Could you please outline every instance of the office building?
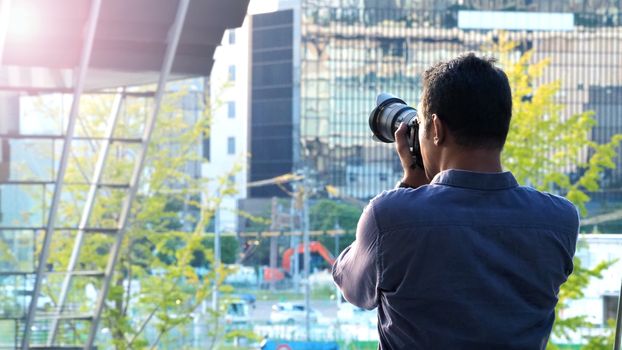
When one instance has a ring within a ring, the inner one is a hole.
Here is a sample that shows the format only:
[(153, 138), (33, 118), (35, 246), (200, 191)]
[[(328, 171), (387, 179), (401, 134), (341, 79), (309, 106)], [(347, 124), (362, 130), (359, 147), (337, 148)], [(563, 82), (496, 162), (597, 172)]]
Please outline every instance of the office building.
[[(588, 2), (510, 1), (337, 1), (302, 0), (292, 8), (253, 16), (250, 28), (250, 83), (249, 180), (256, 181), (292, 172), (304, 173), (316, 196), (328, 196), (324, 190), (327, 185), (336, 187), (342, 196), (367, 199), (393, 186), (402, 174), (393, 146), (372, 141), (367, 119), (378, 92), (391, 92), (415, 106), (421, 95), (421, 75), (425, 68), (439, 60), (451, 58), (466, 51), (482, 52), (484, 46), (497, 40), (501, 30), (519, 44), (515, 50), (516, 57), (530, 49), (535, 50), (534, 61), (549, 57), (551, 63), (541, 78), (541, 82), (560, 81), (561, 85), (556, 100), (563, 105), (562, 115), (567, 116), (589, 109), (594, 111), (599, 126), (593, 131), (593, 140), (604, 143), (612, 133), (622, 132), (618, 119), (620, 86), (622, 82), (622, 18), (619, 1), (609, 1), (597, 4)], [(621, 170), (610, 170), (603, 180), (603, 194), (593, 194), (600, 200), (614, 200), (613, 193), (622, 176)], [(250, 189), (249, 197), (287, 196), (277, 185)]]
[[(620, 1), (589, 2), (585, 1), (558, 2), (542, 1), (445, 1), (300, 0), (296, 1), (272, 1), (265, 11), (250, 11), (243, 27), (235, 30), (235, 43), (226, 34), (214, 67), (225, 78), (212, 78), (212, 101), (220, 100), (210, 141), (210, 164), (203, 166), (206, 174), (215, 169), (228, 169), (243, 158), (247, 160), (235, 176), (237, 195), (224, 201), (220, 218), (222, 229), (231, 230), (236, 226), (235, 212), (238, 200), (284, 197), (292, 190), (291, 184), (247, 187), (248, 184), (290, 173), (304, 173), (314, 198), (328, 198), (326, 186), (334, 186), (342, 197), (366, 200), (391, 187), (401, 178), (401, 169), (392, 145), (372, 141), (367, 119), (379, 92), (389, 92), (416, 106), (421, 95), (421, 74), (429, 65), (467, 51), (483, 52), (483, 47), (494, 42), (503, 31), (518, 44), (514, 57), (533, 48), (533, 61), (549, 58), (550, 64), (541, 78), (541, 82), (560, 81), (560, 90), (555, 100), (563, 106), (562, 115), (567, 116), (591, 109), (598, 124), (592, 132), (592, 140), (604, 143), (614, 134), (622, 132), (622, 123), (617, 121), (621, 107), (619, 95), (622, 84), (622, 14)], [(617, 190), (622, 179), (622, 166), (604, 172), (601, 191), (590, 194), (594, 200), (589, 206), (590, 216), (608, 211), (622, 199)], [(220, 87), (233, 73), (236, 79), (221, 93)], [(581, 174), (581, 168), (567, 169), (573, 179)]]

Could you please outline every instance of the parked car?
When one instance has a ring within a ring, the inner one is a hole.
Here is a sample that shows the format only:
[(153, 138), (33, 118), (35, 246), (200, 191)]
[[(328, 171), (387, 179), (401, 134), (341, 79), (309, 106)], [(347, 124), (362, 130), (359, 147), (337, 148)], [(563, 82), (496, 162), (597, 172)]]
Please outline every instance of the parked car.
[[(278, 303), (272, 306), (272, 310), (270, 316), (270, 323), (284, 323), (289, 324), (304, 323), (306, 319), (306, 309), (304, 304), (296, 303), (282, 302), (284, 303)], [(316, 309), (310, 308), (310, 322), (317, 322), (321, 315)]]
[(237, 297), (224, 297), (221, 306), (222, 310), (224, 314), (225, 323), (229, 325), (247, 325), (250, 321), (249, 305), (247, 301)]

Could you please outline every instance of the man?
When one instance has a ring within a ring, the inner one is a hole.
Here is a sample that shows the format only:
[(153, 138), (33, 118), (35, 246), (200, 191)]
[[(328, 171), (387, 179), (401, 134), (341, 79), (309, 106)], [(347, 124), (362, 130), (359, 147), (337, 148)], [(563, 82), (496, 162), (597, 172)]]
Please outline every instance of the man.
[(579, 221), (575, 207), (563, 198), (518, 185), (512, 174), (502, 170), (500, 156), (509, 129), (512, 104), (511, 91), (506, 74), (494, 65), (494, 61), (469, 54), (433, 66), (424, 72), (422, 101), (418, 109), (419, 136), (424, 169), (411, 167), (412, 158), (403, 124), (395, 133), (396, 147), (405, 173), (399, 188), (380, 194), (371, 201), (359, 220), (355, 242), (343, 251), (333, 266), (333, 277), (348, 302), (367, 309), (378, 307), (380, 349), (544, 349), (552, 328), (559, 287), (572, 271)]

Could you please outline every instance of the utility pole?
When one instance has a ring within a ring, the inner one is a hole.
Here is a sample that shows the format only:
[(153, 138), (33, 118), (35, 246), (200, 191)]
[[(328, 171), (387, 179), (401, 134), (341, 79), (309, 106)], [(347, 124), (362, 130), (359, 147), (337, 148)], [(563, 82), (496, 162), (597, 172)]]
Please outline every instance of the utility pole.
[[(335, 259), (339, 256), (340, 252), (340, 233), (336, 233), (334, 236), (335, 242), (335, 254), (334, 252)], [(335, 284), (335, 298), (337, 307), (339, 307), (341, 303), (341, 291), (339, 287)], [(341, 228), (339, 224), (339, 220), (337, 218), (334, 228), (337, 231), (341, 230)]]
[(304, 177), (301, 195), (302, 201), (302, 225), (303, 237), (304, 253), (303, 257), (304, 271), (304, 283), (305, 309), (306, 313), (305, 318), (306, 340), (310, 342), (310, 291), (310, 251), (309, 228), (308, 198), (307, 189), (307, 180), (308, 176)]
[(301, 225), (300, 217), (296, 212), (302, 208), (298, 206), (297, 197), (297, 187), (294, 183), (294, 194), (291, 199), (290, 210), (290, 229), (292, 233), (290, 237), (290, 247), (294, 253), (291, 257), (292, 261), (290, 261), (290, 273), (293, 277), (293, 285), (295, 294), (300, 292), (300, 279), (299, 272), (300, 272), (298, 248), (299, 244), (299, 237), (294, 234)]
[[(300, 220), (299, 220), (303, 237), (303, 278), (302, 283), (304, 286), (305, 310), (305, 328), (306, 340), (310, 342), (310, 285), (309, 281), (310, 271), (310, 251), (309, 230), (308, 201), (306, 175), (301, 184), (294, 184), (295, 207), (298, 211)], [(294, 255), (297, 261), (298, 254), (297, 246)], [(295, 266), (295, 271), (298, 271), (298, 266)]]
[[(278, 237), (270, 236), (270, 243), (269, 266), (271, 272), (270, 275), (269, 288), (272, 293), (275, 289), (275, 272), (277, 268), (278, 252)], [(271, 231), (280, 230), (280, 218), (278, 205), (276, 196), (271, 199), (271, 225), (270, 227)]]
[(219, 299), (218, 283), (220, 276), (219, 272), (221, 264), (221, 249), (220, 234), (221, 236), (220, 227), (220, 203), (218, 200), (216, 207), (214, 217), (214, 267), (214, 278), (212, 298), (212, 308), (214, 312), (218, 312), (218, 297)]
[[(340, 252), (340, 239), (341, 233), (335, 233), (334, 237), (335, 243), (335, 248), (334, 255), (336, 259), (339, 256)], [(334, 230), (338, 232), (341, 230), (340, 223), (339, 225), (339, 220), (337, 219), (334, 226)]]

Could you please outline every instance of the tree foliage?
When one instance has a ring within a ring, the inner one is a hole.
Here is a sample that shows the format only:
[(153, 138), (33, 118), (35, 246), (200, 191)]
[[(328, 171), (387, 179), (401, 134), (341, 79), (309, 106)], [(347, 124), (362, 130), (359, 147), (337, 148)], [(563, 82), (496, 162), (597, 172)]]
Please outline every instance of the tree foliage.
[[(195, 176), (187, 169), (201, 162), (200, 142), (204, 136), (209, 134), (210, 116), (209, 109), (191, 119), (181, 107), (189, 92), (179, 92), (166, 94), (148, 151), (147, 158), (137, 196), (132, 206), (131, 217), (106, 301), (101, 324), (104, 336), (98, 338), (104, 348), (127, 349), (154, 348), (166, 340), (171, 331), (190, 323), (199, 311), (202, 303), (211, 296), (213, 284), (217, 284), (224, 291), (231, 289), (221, 284), (229, 272), (223, 265), (215, 267), (213, 253), (209, 244), (212, 238), (205, 232), (222, 197), (233, 193), (234, 188), (228, 177), (239, 168), (230, 169), (217, 178), (207, 179)], [(89, 227), (116, 228), (126, 191), (114, 189), (100, 189), (89, 222)], [(89, 233), (82, 248), (77, 269), (104, 271), (115, 236), (100, 233)], [(128, 182), (138, 153), (137, 145), (115, 144), (109, 155), (103, 182), (120, 184)], [(82, 103), (79, 132), (92, 136), (102, 136), (112, 100), (106, 96), (84, 98)], [(87, 143), (74, 145), (72, 158), (67, 171), (66, 182), (89, 182), (99, 146)], [(127, 97), (115, 138), (138, 137), (142, 132), (145, 115), (151, 112), (152, 107)], [(75, 278), (67, 304), (71, 308), (89, 311), (93, 309), (93, 297), (88, 291), (101, 287), (101, 279), (95, 277)], [(59, 222), (77, 224), (83, 208), (87, 186), (66, 186), (67, 197), (59, 210)], [(65, 271), (73, 246), (75, 232), (57, 232), (53, 240), (49, 262), (52, 270)], [(209, 328), (200, 330), (215, 339), (224, 337), (224, 330), (219, 327), (219, 311), (207, 308)], [(59, 343), (67, 343), (72, 339), (83, 338), (86, 329), (74, 326), (72, 331), (60, 332)], [(55, 297), (63, 275), (52, 276), (43, 291), (56, 303)]]
[(534, 50), (525, 51), (516, 59), (516, 50), (518, 43), (508, 39), (507, 34), (501, 33), (497, 43), (486, 49), (497, 56), (508, 77), (512, 90), (513, 115), (510, 129), (503, 153), (503, 163), (506, 168), (512, 171), (519, 183), (532, 186), (540, 190), (556, 192), (562, 194), (577, 206), (583, 215), (587, 213), (585, 205), (590, 199), (588, 193), (600, 190), (599, 181), (604, 170), (615, 168), (615, 159), (622, 135), (617, 133), (606, 143), (600, 144), (591, 139), (592, 130), (597, 124), (593, 111), (585, 111), (581, 113), (569, 115), (564, 105), (556, 101), (561, 85), (560, 81), (542, 82), (544, 73), (550, 62), (549, 58), (534, 62)]
[[(569, 115), (562, 104), (556, 101), (561, 85), (559, 81), (546, 82), (542, 80), (546, 69), (550, 63), (549, 58), (534, 62), (534, 51), (530, 50), (517, 55), (518, 42), (510, 41), (506, 33), (500, 33), (497, 42), (485, 49), (497, 57), (508, 77), (513, 93), (513, 115), (510, 129), (503, 153), (503, 165), (513, 173), (519, 183), (532, 186), (540, 190), (556, 192), (564, 196), (578, 207), (581, 213), (586, 214), (586, 204), (590, 199), (588, 193), (599, 190), (601, 176), (604, 170), (615, 168), (615, 159), (622, 135), (616, 134), (607, 143), (599, 144), (591, 139), (592, 130), (596, 125), (594, 112), (590, 111)], [(556, 320), (552, 332), (557, 338), (569, 340), (573, 332), (577, 332), (594, 326), (586, 320), (588, 316), (564, 317), (563, 312), (569, 305), (570, 301), (583, 298), (585, 290), (593, 278), (602, 278), (602, 272), (611, 266), (615, 261), (604, 261), (591, 268), (585, 267), (579, 258), (575, 256), (573, 272), (561, 287), (558, 296), (559, 300), (555, 312)], [(611, 349), (612, 334), (611, 329), (608, 335), (594, 337), (587, 337), (584, 349)], [(556, 345), (549, 341), (546, 349), (559, 349)]]
[[(321, 235), (318, 239), (323, 245), (334, 252), (343, 250), (343, 248), (351, 244), (355, 238), (355, 232), (357, 223), (362, 211), (360, 207), (350, 204), (333, 200), (320, 199), (311, 206), (309, 216), (311, 226), (311, 230), (321, 230), (325, 231), (332, 230), (339, 228), (345, 231), (345, 234), (341, 235), (339, 241), (339, 247), (334, 247), (334, 237), (330, 235)], [(337, 248), (339, 249), (330, 249), (330, 247)]]
[[(617, 261), (604, 261), (599, 263), (591, 269), (584, 266), (580, 259), (575, 257), (574, 262), (574, 270), (565, 284), (560, 289), (558, 296), (559, 300), (555, 310), (556, 321), (552, 333), (555, 336), (559, 339), (571, 340), (573, 332), (580, 332), (584, 329), (594, 328), (594, 325), (588, 321), (587, 315), (583, 315), (568, 317), (563, 316), (564, 310), (568, 308), (570, 301), (579, 300), (585, 297), (585, 290), (594, 278), (599, 279), (603, 277), (602, 273)], [(596, 336), (586, 336), (587, 344), (581, 348), (584, 350), (610, 350), (613, 346), (613, 333), (611, 325), (604, 335)], [(546, 349), (559, 349), (559, 347), (550, 341)]]

